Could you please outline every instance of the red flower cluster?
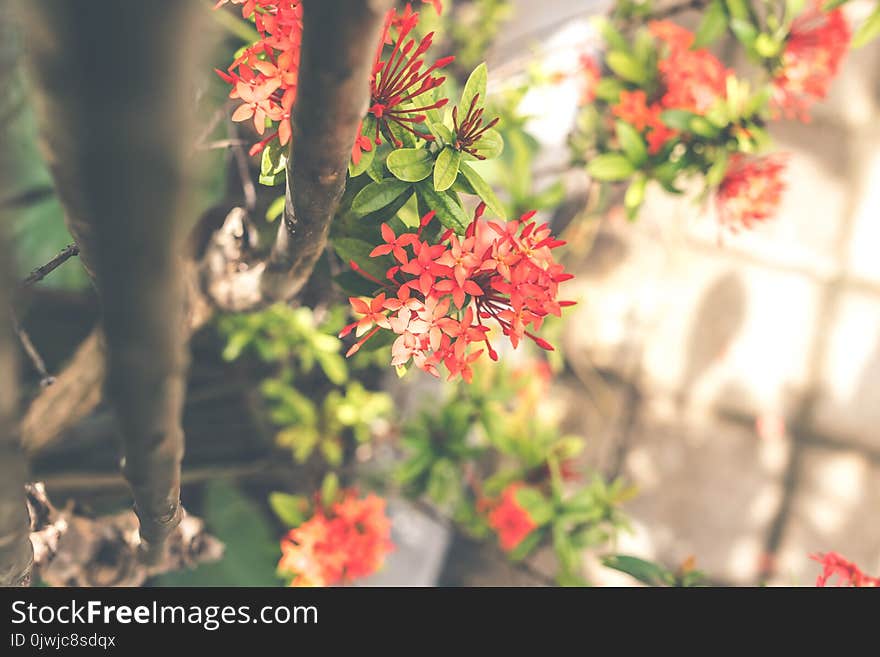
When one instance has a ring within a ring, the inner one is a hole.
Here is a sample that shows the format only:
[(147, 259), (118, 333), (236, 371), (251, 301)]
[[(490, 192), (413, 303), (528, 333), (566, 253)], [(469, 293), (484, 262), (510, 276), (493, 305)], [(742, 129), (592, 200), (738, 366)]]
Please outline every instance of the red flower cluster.
[(702, 114), (709, 110), (719, 99), (725, 97), (727, 76), (731, 73), (719, 60), (706, 49), (693, 50), (694, 34), (670, 21), (654, 21), (649, 26), (651, 33), (668, 47), (668, 53), (658, 61), (658, 70), (662, 77), (664, 92), (660, 102), (665, 109), (680, 109)]
[(717, 100), (725, 96), (728, 71), (718, 59), (705, 49), (691, 50), (695, 36), (689, 31), (669, 21), (654, 21), (649, 24), (650, 33), (665, 46), (657, 65), (662, 85), (661, 93), (657, 99), (649, 103), (645, 92), (641, 90), (622, 92), (618, 103), (611, 109), (614, 115), (630, 124), (645, 134), (651, 154), (659, 152), (676, 133), (662, 122), (660, 115), (664, 110), (677, 109), (703, 114), (711, 108)]
[(311, 518), (289, 532), (281, 542), (282, 556), (278, 565), (278, 572), (292, 576), (290, 586), (330, 586), (367, 576), (375, 572), (383, 565), (385, 556), (393, 547), (390, 538), (390, 522), (385, 513), (386, 500), (371, 494), (361, 499), (351, 490), (344, 493), (342, 500), (333, 505), (329, 516), (320, 510)]
[(721, 224), (736, 231), (741, 228), (750, 228), (754, 222), (764, 221), (773, 217), (777, 210), (785, 187), (782, 177), (785, 167), (784, 158), (779, 155), (749, 158), (738, 153), (732, 156), (725, 176), (716, 192), (716, 204)]
[(279, 122), (277, 130), (252, 147), (251, 154), (259, 153), (271, 139), (277, 136), (283, 146), (291, 137), (290, 113), (296, 97), (302, 30), (302, 8), (300, 0), (219, 0), (217, 7), (227, 3), (242, 4), (242, 16), (247, 19), (253, 17), (261, 39), (246, 49), (231, 63), (226, 72), (216, 71), (232, 88), (229, 98), (240, 99), (244, 102), (237, 107), (232, 116), (233, 121), (253, 120), (257, 134), (264, 135), (267, 121)]
[[(371, 96), (369, 112), (376, 120), (375, 143), (380, 144), (382, 136), (398, 148), (402, 143), (390, 130), (391, 123), (423, 139), (432, 140), (432, 135), (415, 130), (414, 125), (424, 122), (426, 118), (424, 112), (444, 106), (449, 99), (427, 100), (420, 107), (416, 101), (435, 88), (443, 84), (445, 77), (433, 75), (435, 71), (443, 68), (455, 59), (451, 56), (442, 58), (426, 68), (424, 56), (432, 44), (434, 33), (429, 33), (417, 43), (416, 39), (409, 36), (418, 23), (419, 14), (412, 12), (411, 5), (407, 4), (404, 12), (400, 14), (392, 8), (387, 14), (382, 38), (377, 48), (370, 81)], [(385, 44), (393, 45), (387, 60), (382, 60)], [(396, 30), (396, 39), (391, 38), (392, 29)]]
[(488, 516), (489, 524), (498, 535), (500, 545), (504, 550), (509, 551), (517, 547), (537, 526), (526, 510), (520, 505), (516, 498), (517, 491), (525, 485), (520, 482), (516, 482), (508, 485), (503, 492), (499, 503), (490, 511)]
[(822, 564), (824, 571), (817, 577), (816, 586), (824, 588), (831, 578), (837, 575), (837, 586), (864, 587), (880, 587), (880, 578), (865, 575), (856, 565), (834, 552), (812, 555), (812, 559)]
[(463, 237), (446, 230), (437, 245), (422, 241), (422, 232), (434, 218), (433, 210), (423, 217), (418, 232), (397, 234), (387, 225), (382, 226), (383, 243), (369, 254), (374, 258), (390, 254), (397, 263), (387, 271), (386, 283), (370, 276), (353, 263), (352, 268), (382, 287), (382, 292), (372, 299), (350, 298), (352, 309), (363, 317), (342, 330), (340, 338), (354, 330), (359, 339), (348, 352), (349, 357), (381, 329), (391, 330), (399, 336), (392, 346), (392, 366), (403, 366), (412, 361), (421, 369), (438, 377), (441, 363), (448, 370), (450, 379), (460, 375), (469, 383), (472, 379), (471, 365), (485, 349), (472, 350), (472, 345), (484, 344), (491, 359), (497, 360), (497, 354), (488, 341), (489, 327), (482, 322), (492, 318), (515, 348), (525, 336), (542, 348), (552, 350), (552, 346), (532, 332), (538, 330), (547, 314), (561, 316), (561, 308), (574, 303), (557, 300), (558, 284), (573, 277), (553, 258), (551, 250), (565, 243), (554, 238), (548, 226), (530, 221), (534, 212), (510, 222), (487, 222), (480, 219), (485, 206), (481, 204)]
[(849, 45), (852, 33), (841, 8), (825, 13), (822, 0), (814, 0), (812, 6), (798, 16), (792, 24), (782, 59), (782, 64), (774, 80), (774, 93), (773, 102), (776, 112), (790, 118), (797, 118), (805, 122), (809, 121), (808, 108), (816, 101), (825, 98)]

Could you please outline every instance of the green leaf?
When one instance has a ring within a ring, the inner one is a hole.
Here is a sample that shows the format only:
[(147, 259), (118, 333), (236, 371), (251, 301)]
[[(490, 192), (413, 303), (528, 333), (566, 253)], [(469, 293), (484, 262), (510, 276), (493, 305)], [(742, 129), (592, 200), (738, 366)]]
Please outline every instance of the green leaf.
[(289, 527), (296, 527), (306, 520), (306, 515), (309, 505), (308, 501), (303, 495), (293, 495), (281, 492), (274, 492), (269, 495), (268, 501), (271, 508), (282, 522)]
[[(445, 228), (450, 228), (459, 234), (464, 234), (471, 221), (459, 203), (446, 192), (438, 192), (433, 188), (433, 183), (425, 181), (417, 186), (417, 193), (421, 200), (428, 209), (434, 210), (439, 221)], [(462, 164), (462, 170), (467, 165)]]
[(723, 179), (727, 169), (728, 159), (728, 155), (726, 150), (722, 150), (720, 154), (715, 157), (712, 165), (706, 175), (706, 182), (710, 187), (714, 187), (720, 184)]
[(399, 180), (409, 182), (418, 182), (423, 180), (431, 174), (433, 163), (431, 155), (426, 148), (402, 148), (391, 152), (386, 159), (386, 165), (389, 171)]
[(702, 20), (695, 34), (693, 48), (702, 48), (710, 44), (723, 35), (727, 27), (727, 13), (724, 5), (721, 0), (712, 0), (705, 12)]
[(640, 173), (635, 176), (627, 189), (624, 199), (624, 205), (627, 211), (628, 217), (631, 221), (634, 219), (638, 210), (644, 201), (646, 186), (646, 179), (644, 175)]
[(486, 101), (487, 78), (487, 67), (485, 62), (478, 65), (471, 73), (464, 87), (459, 105), (459, 113), (467, 113), (474, 96), (479, 95), (478, 103)]
[(388, 206), (410, 188), (410, 183), (394, 179), (387, 179), (380, 182), (371, 182), (358, 192), (352, 202), (352, 210), (359, 216), (364, 216)]
[[(366, 279), (355, 271), (345, 271), (333, 277), (334, 282), (349, 296), (374, 296), (378, 287), (377, 284)], [(368, 344), (371, 344), (372, 340)]]
[(648, 78), (647, 72), (641, 63), (632, 55), (626, 52), (620, 51), (611, 51), (606, 56), (606, 62), (610, 69), (621, 78), (627, 81), (637, 84), (642, 84), (646, 82)]
[(624, 88), (623, 84), (615, 78), (609, 77), (603, 77), (596, 85), (595, 92), (598, 99), (603, 100), (609, 103), (614, 103), (618, 102), (621, 92)]
[(612, 25), (611, 21), (603, 16), (598, 16), (592, 19), (592, 25), (602, 36), (609, 48), (609, 49), (626, 51), (628, 47), (627, 39)]
[(650, 586), (667, 586), (673, 584), (675, 579), (673, 574), (660, 565), (635, 557), (623, 555), (614, 555), (603, 558), (603, 562), (605, 566), (625, 573)]
[(690, 131), (690, 123), (693, 118), (699, 115), (685, 110), (675, 109), (663, 111), (660, 116), (661, 120), (666, 126), (679, 131)]
[(333, 504), (336, 500), (337, 495), (339, 491), (339, 481), (337, 475), (331, 471), (325, 475), (321, 485), (321, 503), (326, 508)]
[(277, 139), (274, 139), (267, 144), (262, 153), (259, 183), (268, 186), (275, 186), (284, 182), (286, 173), (286, 169), (288, 148), (285, 146), (281, 146)]
[(516, 499), (518, 503), (528, 514), (536, 525), (541, 526), (548, 523), (554, 516), (554, 509), (553, 505), (541, 492), (536, 489), (527, 487), (521, 487), (516, 492)]
[(861, 48), (880, 34), (880, 6), (879, 4), (863, 23), (859, 27), (856, 31), (852, 39), (852, 48)]
[(348, 372), (346, 362), (339, 353), (317, 352), (316, 357), (324, 373), (330, 381), (336, 385), (342, 385), (348, 378)]
[(640, 134), (629, 124), (623, 121), (617, 121), (616, 126), (616, 132), (620, 145), (629, 161), (636, 167), (640, 166), (647, 159), (648, 153), (646, 145)]
[(749, 19), (750, 13), (748, 0), (725, 0), (728, 12), (733, 19), (745, 20)]
[(352, 238), (336, 238), (331, 241), (335, 251), (346, 264), (353, 260), (364, 271), (380, 280), (384, 278), (388, 268), (386, 259), (380, 258), (372, 258), (368, 255), (373, 249), (375, 245), (363, 240)]
[(267, 221), (272, 222), (278, 218), (284, 212), (286, 197), (282, 195), (273, 200), (271, 204), (267, 208), (265, 216)]
[(358, 164), (354, 164), (353, 160), (349, 162), (348, 173), (351, 178), (357, 177), (367, 171), (373, 162), (377, 148), (374, 143), (369, 151), (362, 151)]
[(454, 144), (455, 139), (455, 135), (450, 128), (441, 122), (434, 122), (429, 124), (430, 131), (441, 145)]
[(711, 139), (717, 136), (720, 132), (718, 128), (704, 117), (700, 116), (696, 116), (691, 119), (689, 125), (690, 131), (699, 136)]
[(571, 573), (577, 570), (579, 565), (579, 556), (572, 542), (564, 522), (555, 522), (552, 527), (553, 547), (562, 568), (563, 572)]
[(451, 147), (447, 146), (441, 151), (436, 160), (434, 166), (433, 183), (436, 191), (445, 191), (451, 187), (457, 177), (462, 157), (461, 152)]
[(504, 141), (499, 131), (493, 128), (487, 130), (476, 143), (475, 147), (479, 154), (487, 160), (495, 159), (502, 154), (504, 147)]
[(320, 449), (327, 463), (337, 468), (341, 463), (343, 458), (343, 449), (339, 440), (335, 438), (329, 438), (321, 441), (320, 445)]
[(636, 169), (632, 163), (627, 157), (620, 153), (605, 153), (594, 158), (587, 164), (587, 170), (590, 176), (599, 181), (618, 181), (626, 179), (634, 173)]
[(460, 170), (467, 181), (472, 187), (480, 198), (486, 205), (488, 209), (502, 221), (506, 220), (506, 213), (503, 205), (487, 182), (470, 166), (463, 162), (460, 165)]
[(541, 530), (533, 530), (512, 550), (508, 554), (509, 559), (513, 561), (520, 561), (529, 555), (538, 545), (543, 539), (545, 535), (545, 531)]
[(753, 50), (758, 34), (757, 28), (748, 20), (735, 18), (729, 22), (731, 30), (740, 42), (750, 50)]

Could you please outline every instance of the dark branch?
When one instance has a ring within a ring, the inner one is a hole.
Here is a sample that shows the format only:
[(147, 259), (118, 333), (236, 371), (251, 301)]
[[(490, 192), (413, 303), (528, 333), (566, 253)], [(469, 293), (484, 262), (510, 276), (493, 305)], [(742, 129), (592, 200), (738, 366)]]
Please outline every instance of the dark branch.
[(35, 269), (22, 281), (21, 286), (26, 287), (30, 286), (42, 280), (49, 274), (73, 257), (79, 255), (79, 247), (75, 244), (70, 244), (49, 261), (45, 264)]
[[(286, 218), (271, 254), (271, 272), (263, 282), (267, 261), (255, 256), (255, 231), (250, 228), (245, 210), (234, 208), (221, 228), (214, 232), (204, 253), (191, 253), (197, 273), (186, 277), (190, 290), (187, 299), (189, 332), (205, 323), (213, 307), (231, 311), (253, 310), (296, 294), (323, 250), (360, 118), (367, 108), (370, 62), (389, 0), (346, 0), (334, 11), (329, 6), (339, 4), (316, 1), (306, 5), (306, 35), (315, 31), (315, 38), (305, 38), (300, 84), (299, 107), (293, 118), (295, 135), (288, 179), (297, 193), (288, 195)], [(100, 402), (105, 370), (102, 336), (95, 332), (80, 347), (69, 364), (57, 377), (55, 384), (39, 395), (28, 410), (21, 429), (27, 451), (36, 452), (54, 441), (63, 431), (87, 415)]]
[(286, 207), (274, 244), (267, 258), (251, 258), (246, 215), (237, 211), (230, 215), (228, 223), (215, 237), (205, 261), (205, 289), (216, 305), (227, 310), (241, 311), (291, 299), (301, 290), (325, 247), (330, 226), (345, 184), (347, 166), (358, 127), (368, 105), (371, 61), (385, 13), (392, 3), (388, 0), (306, 0), (303, 10), (303, 40), (297, 99), (292, 118), (293, 137), (287, 172)]
[(187, 360), (184, 269), (181, 258), (184, 232), (194, 213), (191, 201), (195, 180), (187, 161), (193, 70), (199, 61), (198, 3), (131, 3), (114, 0), (29, 0), (21, 3), (34, 103), (58, 193), (65, 209), (68, 225), (100, 295), (106, 350), (106, 393), (120, 427), (125, 457), (123, 471), (132, 488), (142, 538), (151, 558), (159, 558), (166, 538), (181, 519), (179, 488), (183, 441), (181, 422)]
[[(27, 473), (26, 463), (20, 448), (19, 434), (16, 429), (18, 406), (18, 396), (16, 358), (11, 311), (15, 287), (12, 276), (11, 257), (6, 248), (5, 233), (11, 219), (11, 206), (0, 206), (0, 586), (27, 585), (30, 581), (32, 550), (28, 537), (29, 525), (24, 495), (24, 485)], [(7, 6), (0, 5), (0, 94), (4, 98), (14, 97), (13, 88), (15, 82), (15, 54), (16, 44)], [(6, 166), (13, 164), (0, 155), (0, 197), (7, 196), (11, 180)], [(0, 143), (11, 141), (8, 134), (13, 122), (7, 120), (0, 123)]]
[(34, 547), (34, 569), (37, 576), (51, 586), (141, 586), (149, 576), (195, 566), (220, 559), (224, 550), (222, 544), (206, 532), (202, 520), (193, 516), (185, 516), (169, 537), (169, 548), (160, 562), (148, 567), (138, 558), (137, 519), (131, 511), (97, 518), (92, 518), (56, 508), (48, 501), (43, 484), (27, 485), (31, 525), (30, 539)]

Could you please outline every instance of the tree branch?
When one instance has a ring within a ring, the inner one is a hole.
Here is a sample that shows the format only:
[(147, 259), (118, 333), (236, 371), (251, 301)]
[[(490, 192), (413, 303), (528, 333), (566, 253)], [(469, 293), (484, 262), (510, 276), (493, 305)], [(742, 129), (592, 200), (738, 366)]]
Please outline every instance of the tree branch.
[(183, 438), (180, 422), (185, 390), (186, 353), (185, 304), (181, 249), (195, 181), (185, 160), (193, 66), (199, 61), (195, 3), (121, 3), (116, 0), (29, 0), (20, 4), (25, 23), (33, 96), (56, 187), (66, 210), (68, 227), (100, 294), (107, 358), (105, 390), (120, 426), (125, 457), (123, 471), (132, 489), (142, 539), (151, 559), (160, 557), (165, 539), (181, 519), (179, 493)]
[(54, 507), (47, 498), (43, 484), (37, 483), (27, 486), (27, 500), (31, 518), (31, 541), (34, 546), (34, 568), (38, 577), (51, 586), (140, 586), (150, 576), (218, 560), (222, 557), (223, 545), (205, 531), (204, 522), (195, 516), (185, 516), (169, 538), (169, 548), (161, 561), (148, 567), (138, 558), (137, 519), (131, 511), (97, 518), (86, 517), (66, 509), (60, 510)]
[(357, 130), (368, 106), (372, 57), (390, 0), (305, 0), (303, 8), (303, 39), (297, 98), (292, 117), (292, 148), (288, 159), (286, 200), (284, 218), (268, 256), (247, 261), (253, 245), (246, 240), (248, 231), (246, 216), (237, 210), (230, 214), (227, 224), (216, 234), (205, 261), (206, 291), (216, 305), (226, 310), (238, 311), (254, 309), (279, 301), (290, 300), (301, 290), (325, 247), (330, 225), (345, 185), (346, 171)]
[[(14, 346), (8, 310), (10, 306), (8, 291), (12, 288), (11, 277), (0, 276), (0, 586), (29, 585), (33, 551), (28, 536), (29, 523), (24, 496), (24, 487), (27, 469), (20, 447), (14, 419), (17, 405), (17, 388)], [(5, 270), (10, 259), (5, 255), (4, 245), (0, 238), (0, 266)]]
[(22, 281), (21, 286), (28, 287), (42, 280), (49, 274), (63, 264), (69, 259), (79, 254), (79, 247), (75, 244), (70, 244), (44, 265), (36, 268)]
[[(5, 234), (10, 218), (10, 208), (0, 206), (0, 586), (29, 585), (32, 560), (32, 548), (28, 538), (29, 524), (24, 494), (24, 486), (27, 470), (25, 461), (20, 449), (16, 420), (18, 403), (17, 376), (11, 307), (11, 294), (16, 288), (12, 278), (11, 259), (6, 249)], [(13, 33), (8, 17), (8, 8), (0, 6), (0, 93), (9, 97), (14, 73), (14, 40), (10, 38)], [(4, 197), (8, 186), (5, 167), (0, 166), (0, 197)], [(0, 141), (6, 141), (4, 132), (10, 129), (8, 121), (0, 125)]]
[[(348, 160), (357, 128), (368, 103), (368, 81), (373, 50), (380, 36), (381, 22), (390, 0), (344, 0), (340, 4), (317, 1), (306, 3), (303, 53), (297, 109), (294, 115), (294, 138), (288, 173), (289, 187), (284, 221), (269, 257), (256, 257), (255, 233), (249, 226), (246, 211), (234, 207), (218, 230), (213, 231), (204, 253), (194, 251), (189, 262), (195, 273), (184, 277), (190, 288), (187, 297), (190, 333), (205, 323), (215, 307), (229, 311), (254, 310), (279, 300), (288, 300), (300, 290), (326, 243), (327, 233), (345, 177)], [(45, 448), (65, 430), (89, 414), (101, 399), (100, 389), (105, 373), (102, 338), (96, 331), (79, 348), (68, 365), (56, 378), (55, 383), (36, 398), (26, 413), (22, 426), (23, 443), (30, 453)]]

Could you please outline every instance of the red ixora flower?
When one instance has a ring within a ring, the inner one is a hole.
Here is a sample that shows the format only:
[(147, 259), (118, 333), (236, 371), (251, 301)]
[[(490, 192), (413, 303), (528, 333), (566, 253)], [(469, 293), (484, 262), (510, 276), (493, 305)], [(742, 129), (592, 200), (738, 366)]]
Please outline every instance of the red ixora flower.
[(732, 73), (713, 55), (706, 49), (692, 49), (695, 34), (669, 21), (654, 21), (649, 24), (649, 29), (653, 35), (667, 46), (667, 52), (657, 63), (664, 89), (660, 102), (664, 109), (681, 109), (704, 115), (718, 100), (726, 95), (726, 84), (727, 76)]
[(731, 74), (715, 56), (705, 49), (693, 50), (694, 34), (686, 29), (669, 21), (652, 21), (649, 25), (649, 32), (662, 44), (660, 57), (657, 64), (661, 84), (656, 96), (649, 98), (643, 90), (621, 91), (619, 102), (612, 109), (612, 113), (644, 134), (651, 154), (657, 153), (678, 133), (665, 125), (660, 118), (664, 110), (683, 110), (703, 115), (720, 99), (725, 98), (727, 77)]
[(814, 0), (810, 6), (793, 21), (782, 58), (782, 62), (773, 82), (774, 88), (773, 105), (776, 112), (788, 118), (795, 118), (809, 122), (808, 108), (816, 101), (825, 98), (849, 45), (852, 34), (841, 7), (825, 13), (822, 0)]
[(302, 30), (302, 11), (301, 0), (220, 0), (215, 7), (219, 7), (228, 2), (242, 5), (242, 16), (247, 19), (253, 16), (255, 26), (260, 35), (259, 41), (244, 50), (225, 71), (217, 71), (218, 75), (232, 87), (228, 97), (245, 101), (232, 114), (232, 121), (253, 120), (255, 130), (262, 136), (266, 131), (266, 120), (278, 123), (278, 127), (251, 148), (251, 155), (259, 153), (269, 141), (277, 137), (282, 145), (288, 143), (291, 137), (290, 116), (296, 97)]
[(383, 565), (385, 556), (393, 547), (390, 538), (390, 522), (385, 513), (386, 500), (372, 494), (361, 499), (353, 489), (343, 492), (341, 501), (335, 502), (327, 514), (320, 507), (313, 517), (290, 531), (281, 541), (282, 556), (278, 565), (278, 571), (291, 577), (290, 586), (331, 586), (367, 576), (377, 571)]
[(528, 513), (519, 503), (516, 498), (516, 492), (525, 486), (522, 482), (515, 482), (507, 486), (502, 494), (500, 502), (495, 505), (488, 514), (489, 524), (498, 535), (500, 546), (506, 551), (510, 551), (517, 547), (537, 526), (537, 525)]
[(382, 228), (383, 244), (372, 250), (371, 258), (391, 254), (396, 264), (388, 270), (385, 281), (372, 277), (352, 262), (353, 268), (381, 288), (381, 293), (370, 299), (351, 298), (352, 309), (362, 317), (342, 330), (340, 338), (354, 331), (361, 338), (347, 351), (349, 357), (381, 329), (389, 329), (398, 336), (392, 347), (392, 366), (402, 366), (412, 361), (423, 370), (438, 377), (441, 364), (446, 367), (450, 379), (460, 375), (468, 383), (472, 378), (471, 365), (485, 350), (494, 361), (499, 357), (489, 342), (487, 320), (491, 320), (516, 348), (523, 338), (530, 338), (542, 349), (553, 350), (552, 346), (535, 334), (548, 314), (561, 316), (562, 308), (574, 302), (557, 300), (559, 284), (573, 277), (553, 258), (552, 250), (564, 244), (552, 236), (549, 226), (532, 221), (533, 211), (511, 222), (482, 221), (481, 216), (485, 207), (481, 204), (463, 237), (446, 230), (436, 245), (422, 240), (423, 231), (434, 219), (433, 211), (424, 216), (417, 232), (396, 235), (388, 225)]
[[(433, 32), (428, 34), (418, 42), (409, 35), (418, 23), (419, 14), (411, 11), (411, 5), (407, 4), (402, 15), (392, 8), (387, 14), (382, 37), (377, 48), (370, 81), (371, 98), (369, 112), (376, 120), (375, 143), (381, 143), (381, 136), (398, 147), (402, 146), (402, 141), (392, 133), (390, 126), (393, 124), (423, 139), (433, 140), (433, 136), (416, 130), (413, 126), (427, 120), (424, 112), (445, 106), (449, 99), (434, 100), (431, 96), (420, 105), (422, 98), (445, 81), (445, 77), (433, 75), (435, 71), (443, 68), (454, 60), (452, 56), (441, 58), (432, 65), (426, 67), (424, 58), (433, 41)], [(382, 60), (385, 44), (390, 44), (392, 49), (386, 60)], [(391, 37), (392, 30), (396, 30), (396, 39)]]
[(778, 208), (785, 186), (782, 177), (786, 164), (784, 156), (778, 155), (759, 157), (748, 157), (738, 153), (732, 156), (725, 176), (716, 192), (715, 198), (721, 224), (735, 231), (741, 228), (751, 228), (754, 222), (766, 221), (774, 216)]
[(865, 575), (855, 564), (845, 559), (835, 552), (820, 554), (815, 554), (809, 557), (823, 565), (822, 573), (817, 578), (816, 587), (825, 587), (832, 578), (837, 577), (837, 586), (864, 587), (880, 587), (880, 578)]

